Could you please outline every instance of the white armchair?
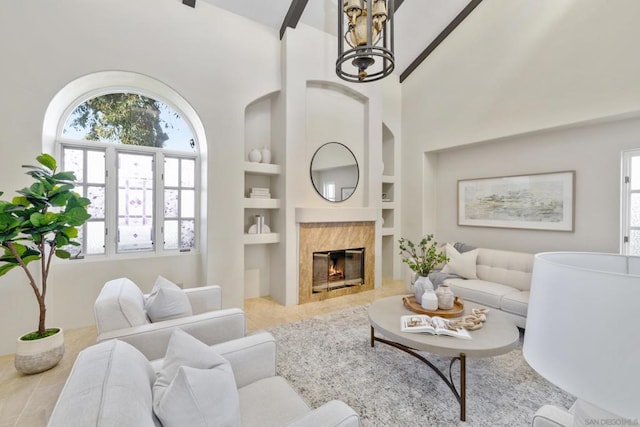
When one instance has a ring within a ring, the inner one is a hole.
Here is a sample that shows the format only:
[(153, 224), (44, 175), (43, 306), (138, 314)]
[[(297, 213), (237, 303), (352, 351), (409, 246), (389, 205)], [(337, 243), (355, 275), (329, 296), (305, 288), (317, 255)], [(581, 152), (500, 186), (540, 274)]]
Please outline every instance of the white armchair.
[(98, 296), (94, 305), (94, 309), (97, 331), (97, 343), (116, 338), (129, 343), (139, 350), (150, 360), (164, 357), (171, 333), (177, 328), (184, 330), (206, 344), (211, 345), (243, 337), (245, 333), (245, 321), (244, 312), (240, 309), (221, 309), (221, 291), (219, 286), (207, 286), (182, 290), (189, 300), (194, 315), (151, 323), (145, 311), (145, 302), (148, 297), (128, 278), (118, 278), (106, 283)]
[[(99, 425), (103, 427), (161, 427), (161, 422), (154, 414), (153, 402), (157, 373), (163, 367), (164, 359), (149, 361), (135, 348), (117, 339), (87, 347), (79, 354), (49, 420), (48, 427), (79, 427)], [(333, 400), (315, 409), (310, 407), (287, 381), (276, 374), (276, 342), (270, 333), (259, 333), (250, 336), (212, 346), (218, 354), (228, 360), (232, 369), (238, 393), (240, 417), (243, 426), (278, 427), (359, 427), (360, 419), (357, 413), (343, 401)], [(216, 421), (204, 417), (200, 425), (214, 425)], [(172, 402), (182, 406), (187, 399), (177, 399)], [(184, 411), (193, 410), (193, 406), (184, 404)], [(208, 408), (202, 408), (203, 417), (209, 414)]]
[(567, 410), (550, 405), (546, 405), (540, 408), (535, 414), (532, 420), (532, 427), (572, 427), (594, 425), (624, 425), (630, 421), (604, 410), (581, 399), (577, 399), (571, 407)]

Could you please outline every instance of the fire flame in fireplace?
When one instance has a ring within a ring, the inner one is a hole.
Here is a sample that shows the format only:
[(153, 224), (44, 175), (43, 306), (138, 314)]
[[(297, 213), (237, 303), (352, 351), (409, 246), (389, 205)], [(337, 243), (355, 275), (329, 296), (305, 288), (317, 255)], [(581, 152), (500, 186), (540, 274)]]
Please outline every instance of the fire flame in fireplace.
[(332, 263), (329, 268), (329, 281), (343, 280), (344, 278), (344, 273), (342, 270), (336, 269), (335, 264), (336, 263)]

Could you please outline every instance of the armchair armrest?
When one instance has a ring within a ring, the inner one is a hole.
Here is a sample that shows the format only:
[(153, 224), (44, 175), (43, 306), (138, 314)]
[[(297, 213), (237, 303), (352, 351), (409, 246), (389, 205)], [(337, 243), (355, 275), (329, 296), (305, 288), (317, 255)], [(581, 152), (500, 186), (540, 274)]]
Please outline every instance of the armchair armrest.
[(311, 426), (309, 427), (324, 426), (351, 427), (360, 427), (360, 422), (359, 415), (350, 407), (344, 402), (337, 400), (333, 400), (328, 402), (316, 409), (311, 411), (289, 424), (288, 427), (296, 427)]
[(179, 328), (187, 332), (206, 344), (211, 345), (243, 337), (245, 332), (245, 319), (244, 312), (240, 309), (234, 308), (210, 312), (187, 317), (110, 331), (98, 335), (97, 342), (113, 339), (119, 339), (129, 343), (139, 350), (150, 360), (164, 358), (173, 329)]
[(574, 416), (565, 410), (551, 405), (544, 405), (535, 413), (532, 422), (532, 427), (567, 427), (573, 425)]
[(206, 286), (182, 289), (189, 299), (192, 309), (194, 315), (204, 313), (211, 311), (220, 310), (222, 307), (222, 292), (220, 286), (214, 285)]
[(239, 388), (265, 378), (276, 376), (276, 352), (277, 348), (275, 338), (269, 333), (263, 332), (241, 338), (225, 342), (212, 346), (218, 353), (230, 362), (235, 378), (238, 389)]

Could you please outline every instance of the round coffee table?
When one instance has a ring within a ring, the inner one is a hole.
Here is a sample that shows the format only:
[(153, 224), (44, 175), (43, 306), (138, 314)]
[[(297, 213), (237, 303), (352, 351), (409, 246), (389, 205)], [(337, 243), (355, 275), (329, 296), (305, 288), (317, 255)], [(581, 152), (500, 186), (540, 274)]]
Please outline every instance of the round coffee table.
[[(430, 367), (446, 383), (460, 403), (460, 419), (465, 422), (466, 416), (466, 357), (490, 357), (507, 353), (517, 346), (519, 339), (519, 331), (513, 323), (496, 310), (490, 310), (487, 314), (487, 319), (482, 328), (474, 331), (470, 331), (471, 340), (420, 333), (407, 333), (400, 330), (400, 317), (404, 315), (415, 314), (404, 306), (401, 296), (393, 296), (374, 301), (368, 309), (368, 315), (371, 326), (371, 347), (376, 340), (404, 351), (419, 359)], [(423, 351), (446, 357), (452, 357), (449, 367), (449, 377), (416, 351)], [(457, 390), (452, 377), (452, 367), (455, 361), (459, 361), (460, 379), (460, 390)], [(470, 314), (472, 308), (481, 308), (482, 306), (469, 302), (464, 302), (464, 315)], [(375, 335), (375, 331), (379, 332), (384, 338)]]

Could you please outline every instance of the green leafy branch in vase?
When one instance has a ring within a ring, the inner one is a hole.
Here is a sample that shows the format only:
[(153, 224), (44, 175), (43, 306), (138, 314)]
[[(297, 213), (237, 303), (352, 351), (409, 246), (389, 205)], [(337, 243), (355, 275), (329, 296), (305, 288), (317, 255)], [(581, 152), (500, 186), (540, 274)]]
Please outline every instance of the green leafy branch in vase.
[(399, 243), (400, 254), (402, 257), (402, 261), (408, 265), (410, 269), (419, 275), (425, 277), (437, 266), (441, 264), (449, 261), (445, 253), (438, 250), (438, 244), (434, 239), (433, 233), (423, 237), (417, 245), (408, 239), (400, 238)]

